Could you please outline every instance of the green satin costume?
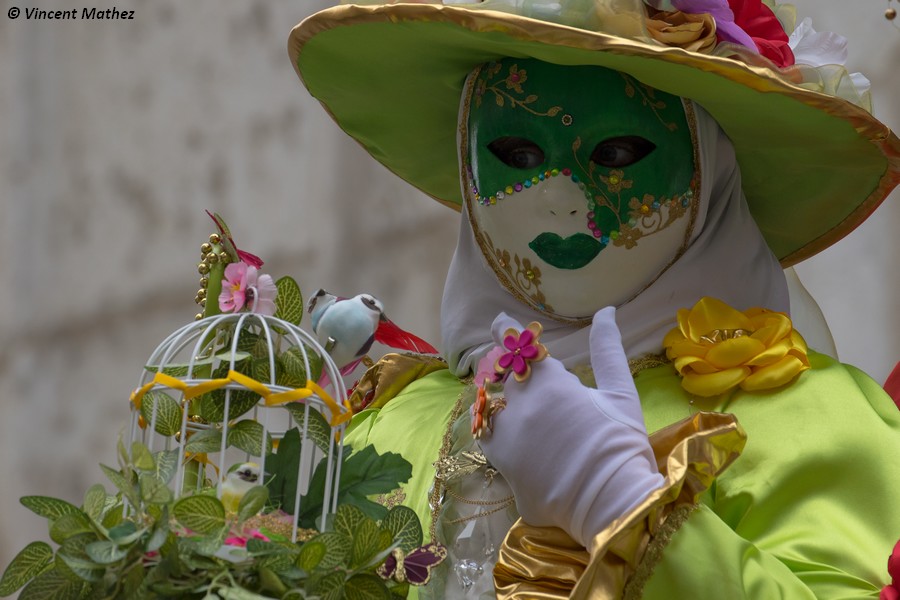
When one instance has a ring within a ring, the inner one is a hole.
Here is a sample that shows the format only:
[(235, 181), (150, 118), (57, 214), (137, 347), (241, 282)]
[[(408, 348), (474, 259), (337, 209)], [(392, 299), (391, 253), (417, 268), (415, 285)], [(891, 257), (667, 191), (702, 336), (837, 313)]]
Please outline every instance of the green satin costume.
[[(748, 393), (738, 390), (708, 399), (694, 398), (681, 388), (679, 376), (669, 364), (641, 371), (635, 379), (649, 433), (703, 411), (734, 413), (748, 436), (742, 454), (703, 495), (701, 504), (675, 533), (644, 587), (644, 599), (690, 598), (817, 599), (877, 598), (882, 587), (889, 582), (886, 561), (900, 535), (900, 412), (880, 386), (859, 370), (810, 351), (811, 369), (777, 391)], [(405, 504), (417, 511), (427, 532), (431, 519), (427, 498), (438, 453), (452, 408), (465, 386), (445, 368), (411, 383), (380, 409), (365, 409), (354, 417), (347, 441), (357, 448), (371, 443), (380, 451), (396, 451), (413, 463), (413, 478), (404, 486)]]

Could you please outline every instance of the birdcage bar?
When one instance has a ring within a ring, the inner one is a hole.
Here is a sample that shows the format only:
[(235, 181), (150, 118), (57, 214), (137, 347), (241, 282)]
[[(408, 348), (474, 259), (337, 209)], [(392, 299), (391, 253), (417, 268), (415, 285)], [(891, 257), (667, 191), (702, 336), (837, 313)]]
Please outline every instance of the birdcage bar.
[[(261, 475), (265, 477), (268, 440), (281, 440), (290, 428), (297, 426), (300, 433), (300, 457), (293, 515), (293, 538), (295, 542), (300, 508), (308, 491), (317, 464), (324, 459), (325, 487), (322, 503), (322, 519), (337, 509), (338, 495), (336, 486), (340, 479), (345, 424), (331, 427), (327, 452), (317, 446), (310, 434), (310, 410), (317, 410), (330, 423), (344, 411), (342, 406), (347, 394), (342, 377), (337, 367), (314, 337), (293, 325), (275, 318), (252, 313), (219, 315), (189, 324), (168, 336), (152, 353), (140, 378), (140, 388), (153, 380), (156, 374), (176, 365), (182, 370), (167, 372), (190, 387), (213, 379), (215, 372), (227, 365), (229, 371), (236, 371), (241, 334), (249, 331), (263, 342), (270, 373), (261, 382), (275, 393), (291, 389), (278, 384), (277, 353), (285, 343), (291, 348), (298, 348), (297, 358), (301, 360), (308, 380), (312, 377), (309, 352), (314, 352), (322, 358), (322, 372), (328, 377), (337, 406), (320, 396), (321, 390), (309, 383), (311, 395), (293, 402), (304, 405), (302, 427), (291, 410), (286, 411), (284, 420), (278, 419), (273, 428), (271, 409), (262, 396), (258, 397), (249, 419), (259, 424), (262, 436), (257, 459)], [(200, 491), (206, 485), (207, 465), (218, 468), (216, 492), (220, 498), (229, 458), (229, 433), (236, 424), (229, 418), (234, 401), (233, 391), (247, 391), (246, 387), (233, 380), (219, 388), (223, 392), (224, 408), (221, 423), (199, 423), (191, 420), (190, 401), (185, 399), (185, 391), (156, 382), (148, 391), (164, 393), (176, 401), (181, 410), (177, 437), (157, 431), (163, 403), (154, 397), (149, 422), (141, 427), (140, 410), (132, 406), (131, 439), (143, 441), (152, 453), (159, 444), (169, 451), (176, 447), (179, 458), (176, 468), (174, 491), (177, 498), (188, 488), (186, 450), (190, 435), (212, 429), (221, 430), (217, 461), (196, 460), (197, 472), (193, 487)], [(230, 457), (238, 450), (243, 450), (245, 463), (256, 456), (246, 446), (231, 448)], [(226, 339), (230, 353), (217, 351)], [(162, 443), (155, 440), (158, 435), (163, 437)], [(199, 378), (197, 371), (202, 366)]]

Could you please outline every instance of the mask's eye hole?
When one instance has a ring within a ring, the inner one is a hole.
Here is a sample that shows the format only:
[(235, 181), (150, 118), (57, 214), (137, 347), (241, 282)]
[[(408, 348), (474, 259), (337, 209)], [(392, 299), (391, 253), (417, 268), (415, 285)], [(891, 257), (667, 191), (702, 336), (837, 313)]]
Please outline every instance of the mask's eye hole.
[(623, 136), (608, 139), (598, 144), (591, 155), (590, 160), (598, 165), (608, 167), (624, 167), (637, 162), (649, 154), (656, 148), (655, 144), (646, 139), (639, 136)]
[(530, 140), (516, 137), (502, 137), (496, 139), (488, 144), (488, 149), (505, 164), (516, 169), (532, 169), (541, 165), (545, 160), (543, 151), (539, 146)]

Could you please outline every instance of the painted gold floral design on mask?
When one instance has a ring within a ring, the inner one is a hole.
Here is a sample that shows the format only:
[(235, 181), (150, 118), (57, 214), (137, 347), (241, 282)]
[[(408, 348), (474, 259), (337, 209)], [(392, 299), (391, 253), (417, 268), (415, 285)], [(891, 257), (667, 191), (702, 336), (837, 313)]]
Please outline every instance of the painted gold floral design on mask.
[[(591, 160), (586, 166), (577, 157), (582, 142), (579, 136), (572, 145), (572, 154), (576, 163), (587, 176), (587, 181), (578, 181), (583, 190), (589, 211), (587, 226), (604, 247), (610, 243), (615, 246), (630, 249), (636, 246), (642, 237), (660, 232), (674, 223), (688, 212), (692, 205), (697, 182), (695, 177), (689, 189), (683, 194), (668, 197), (645, 194), (640, 198), (626, 193), (634, 186), (634, 181), (626, 178), (623, 170), (613, 168), (604, 174), (599, 172), (598, 166)], [(660, 101), (655, 101), (664, 109), (666, 105)]]
[(516, 287), (526, 298), (519, 298), (535, 306), (540, 310), (552, 313), (554, 308), (548, 304), (545, 296), (541, 289), (541, 270), (539, 266), (533, 264), (529, 258), (520, 258), (515, 252), (511, 255), (509, 251), (496, 247), (490, 237), (485, 231), (475, 236), (483, 252), (489, 249), (496, 262), (510, 280), (515, 283)]
[(648, 85), (638, 82), (624, 73), (620, 73), (625, 82), (625, 95), (630, 98), (634, 98), (636, 93), (640, 96), (643, 105), (651, 109), (659, 121), (670, 131), (675, 131), (677, 128), (677, 123), (664, 120), (659, 111), (664, 110), (667, 106), (665, 102), (656, 98), (656, 90)]
[(543, 112), (536, 110), (530, 106), (539, 100), (538, 94), (526, 94), (522, 86), (527, 79), (527, 70), (519, 68), (518, 64), (511, 64), (505, 77), (501, 76), (502, 67), (500, 63), (494, 62), (488, 64), (482, 71), (475, 85), (474, 96), (475, 107), (480, 107), (483, 99), (487, 92), (491, 92), (497, 105), (501, 107), (508, 106), (512, 108), (520, 107), (532, 114), (538, 116), (555, 116), (562, 110), (562, 106), (553, 106)]

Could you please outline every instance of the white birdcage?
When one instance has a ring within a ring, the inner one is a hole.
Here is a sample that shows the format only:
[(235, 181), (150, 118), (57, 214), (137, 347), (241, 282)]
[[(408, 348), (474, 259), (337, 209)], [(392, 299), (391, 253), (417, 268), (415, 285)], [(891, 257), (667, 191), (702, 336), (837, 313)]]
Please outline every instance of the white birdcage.
[[(218, 497), (222, 496), (222, 485), (230, 465), (257, 462), (261, 478), (266, 476), (266, 456), (269, 446), (278, 447), (288, 431), (295, 427), (299, 430), (300, 450), (296, 491), (293, 500), (293, 530), (296, 537), (298, 514), (316, 468), (326, 469), (321, 518), (336, 510), (343, 446), (341, 437), (351, 414), (346, 404), (347, 392), (337, 366), (313, 337), (293, 324), (274, 317), (248, 312), (218, 315), (193, 322), (172, 333), (150, 356), (132, 400), (131, 440), (143, 442), (151, 452), (177, 449), (180, 457), (173, 485), (176, 497), (215, 483)], [(328, 383), (322, 387), (316, 381), (323, 372)]]

